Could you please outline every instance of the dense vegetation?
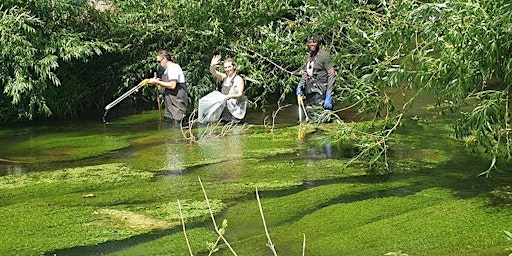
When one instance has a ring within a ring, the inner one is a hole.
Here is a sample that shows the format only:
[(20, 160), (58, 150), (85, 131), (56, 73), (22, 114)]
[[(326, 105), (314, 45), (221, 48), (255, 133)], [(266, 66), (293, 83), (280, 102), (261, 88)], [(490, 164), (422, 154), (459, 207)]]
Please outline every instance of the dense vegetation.
[[(116, 0), (104, 10), (99, 10), (82, 0), (5, 0), (0, 7), (3, 14), (0, 20), (0, 82), (2, 89), (0, 108), (4, 121), (40, 119), (50, 116), (67, 117), (79, 115), (91, 109), (98, 109), (145, 77), (155, 73), (154, 52), (160, 49), (170, 49), (187, 72), (193, 101), (219, 85), (207, 74), (209, 60), (214, 53), (236, 57), (242, 72), (249, 82), (247, 93), (258, 109), (278, 94), (280, 103), (293, 89), (298, 79), (294, 74), (301, 64), (305, 50), (301, 39), (308, 33), (314, 32), (325, 37), (325, 48), (333, 54), (338, 65), (337, 100), (347, 106), (352, 106), (362, 113), (372, 113), (380, 120), (384, 120), (383, 125), (363, 127), (359, 130), (340, 129), (339, 141), (355, 145), (374, 170), (387, 171), (391, 169), (386, 160), (388, 147), (386, 141), (402, 120), (403, 115), (419, 93), (431, 93), (437, 100), (433, 108), (452, 116), (457, 136), (490, 156), (490, 169), (498, 167), (499, 160), (511, 158), (509, 97), (512, 69), (512, 32), (508, 24), (512, 19), (509, 2), (504, 0), (455, 1), (439, 3), (433, 1), (397, 0), (320, 1), (298, 0), (186, 1), (182, 0), (150, 1)], [(392, 87), (413, 90), (418, 93), (406, 99), (403, 107), (393, 108), (385, 89)], [(154, 102), (155, 91), (145, 90), (137, 101)]]

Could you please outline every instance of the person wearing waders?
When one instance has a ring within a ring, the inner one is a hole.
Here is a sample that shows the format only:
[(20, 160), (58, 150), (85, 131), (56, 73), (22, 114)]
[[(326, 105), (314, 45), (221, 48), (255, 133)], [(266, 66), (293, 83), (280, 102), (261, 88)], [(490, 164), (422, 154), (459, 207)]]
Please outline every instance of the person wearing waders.
[(310, 51), (306, 58), (305, 65), (302, 70), (303, 73), (296, 89), (296, 93), (297, 97), (305, 97), (308, 107), (320, 107), (327, 110), (333, 110), (333, 90), (337, 75), (334, 63), (330, 54), (321, 48), (322, 42), (321, 37), (314, 35), (310, 35), (305, 38), (305, 43)]
[(237, 65), (234, 59), (228, 58), (223, 61), (223, 72), (217, 71), (217, 66), (221, 61), (221, 55), (216, 55), (212, 57), (210, 65), (210, 73), (215, 77), (223, 82), (222, 84), (221, 91), (214, 91), (204, 96), (199, 100), (198, 111), (198, 118), (200, 123), (211, 123), (220, 121), (223, 123), (237, 124), (244, 118), (248, 101), (246, 96), (244, 96), (244, 91), (245, 83), (243, 78), (237, 74)]
[(169, 122), (174, 126), (180, 126), (183, 119), (184, 119), (188, 105), (188, 94), (186, 90), (186, 81), (185, 76), (180, 66), (172, 56), (166, 51), (162, 50), (157, 53), (156, 59), (160, 66), (164, 68), (164, 71), (161, 78), (153, 78), (149, 79), (148, 84), (161, 86), (164, 99), (165, 110), (164, 113), (164, 121)]

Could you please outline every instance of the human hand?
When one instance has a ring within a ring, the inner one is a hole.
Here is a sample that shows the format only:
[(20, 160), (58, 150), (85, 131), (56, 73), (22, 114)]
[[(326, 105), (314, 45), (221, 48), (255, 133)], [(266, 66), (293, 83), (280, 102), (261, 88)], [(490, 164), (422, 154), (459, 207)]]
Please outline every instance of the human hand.
[(327, 93), (325, 98), (323, 106), (324, 106), (324, 109), (328, 110), (332, 110), (332, 95), (329, 93)]
[(151, 79), (146, 79), (148, 80), (147, 83), (147, 84), (152, 85), (157, 85), (159, 81), (159, 79), (157, 78), (149, 78)]
[(211, 64), (209, 65), (214, 66), (215, 66), (219, 64), (221, 57), (221, 55), (217, 55), (213, 56), (211, 60)]
[(303, 94), (302, 89), (302, 87), (301, 86), (297, 86), (296, 90), (296, 94), (297, 96), (301, 96)]

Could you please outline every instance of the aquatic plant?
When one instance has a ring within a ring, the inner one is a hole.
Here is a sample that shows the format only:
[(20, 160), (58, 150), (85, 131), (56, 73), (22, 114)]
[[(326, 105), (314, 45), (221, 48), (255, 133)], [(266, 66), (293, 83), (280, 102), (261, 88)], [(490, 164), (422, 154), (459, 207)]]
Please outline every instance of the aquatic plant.
[[(227, 222), (228, 221), (224, 220), (220, 229), (217, 224), (212, 210), (208, 198), (206, 191), (202, 182), (200, 178), (198, 177), (200, 185), (204, 195), (210, 214), (211, 219), (214, 226), (215, 232), (218, 234), (219, 238), (217, 241), (219, 241), (219, 239), (222, 239), (225, 244), (234, 255), (237, 255), (235, 251), (234, 251), (232, 247), (224, 236), (225, 229), (227, 226)], [(214, 245), (213, 249), (210, 245), (210, 254), (216, 250)], [(217, 243), (213, 244), (216, 245), (218, 242)]]
[[(472, 157), (449, 134), (451, 127), (444, 121), (437, 120), (427, 124), (405, 121), (390, 142), (390, 167), (396, 171), (388, 175), (370, 175), (358, 164), (341, 171), (347, 160), (344, 149), (333, 146), (333, 158), (326, 157), (322, 138), (339, 124), (305, 125), (308, 134), (303, 142), (297, 142), (298, 126), (276, 129), (272, 135), (262, 127), (254, 127), (249, 136), (230, 135), (209, 140), (207, 144), (185, 144), (178, 129), (141, 129), (145, 132), (129, 131), (131, 147), (139, 150), (120, 154), (106, 153), (109, 160), (124, 163), (86, 166), (82, 169), (70, 168), (33, 173), (19, 173), (0, 177), (0, 213), (1, 235), (0, 253), (6, 255), (78, 255), (100, 253), (114, 256), (187, 254), (189, 245), (195, 254), (206, 255), (211, 251), (204, 243), (214, 244), (220, 238), (215, 254), (224, 255), (232, 254), (212, 226), (210, 208), (217, 221), (219, 229), (238, 255), (271, 255), (254, 193), (257, 188), (266, 223), (276, 252), (281, 255), (317, 254), (328, 255), (372, 255), (400, 249), (410, 255), (510, 254), (510, 242), (504, 239), (501, 230), (510, 230), (511, 213), (506, 202), (489, 200), (489, 192), (495, 190), (499, 181), (499, 198), (510, 199), (510, 178), (507, 174), (485, 182), (471, 173), (486, 165), (478, 158)], [(180, 229), (180, 220), (188, 225), (186, 232), (190, 245), (186, 244)], [(199, 175), (208, 193), (209, 208), (198, 183)], [(126, 130), (124, 125), (110, 125), (108, 131), (120, 129)], [(87, 165), (90, 160), (72, 162), (76, 165)], [(172, 166), (164, 162), (181, 160)], [(362, 123), (347, 123), (348, 128)], [(244, 151), (229, 152), (233, 147)]]

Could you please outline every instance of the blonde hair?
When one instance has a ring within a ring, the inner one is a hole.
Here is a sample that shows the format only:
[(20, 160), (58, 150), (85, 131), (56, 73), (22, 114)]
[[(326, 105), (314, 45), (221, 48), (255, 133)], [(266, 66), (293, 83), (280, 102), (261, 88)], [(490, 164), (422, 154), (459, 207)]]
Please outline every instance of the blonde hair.
[(226, 63), (230, 62), (233, 66), (236, 71), (237, 64), (233, 58), (226, 58), (224, 61), (224, 63)]

